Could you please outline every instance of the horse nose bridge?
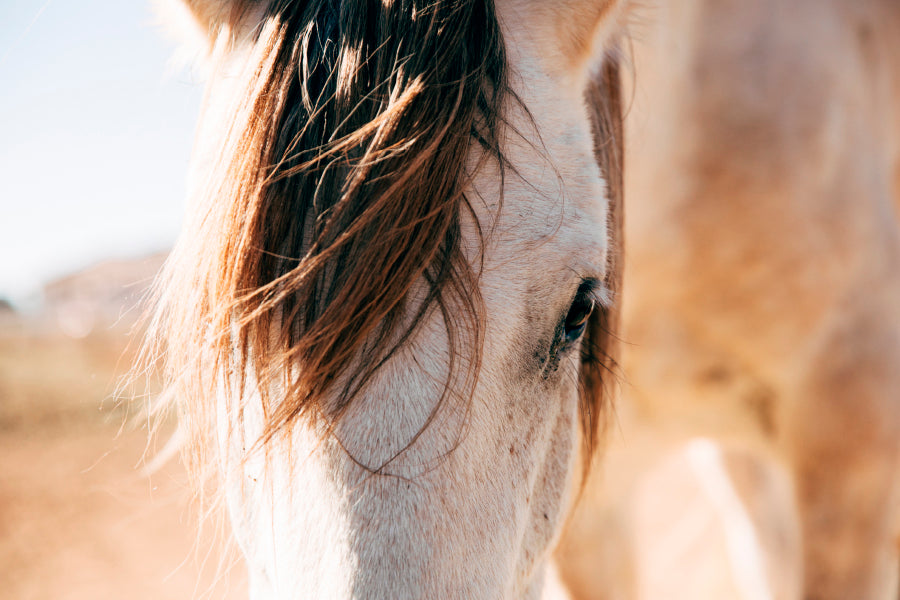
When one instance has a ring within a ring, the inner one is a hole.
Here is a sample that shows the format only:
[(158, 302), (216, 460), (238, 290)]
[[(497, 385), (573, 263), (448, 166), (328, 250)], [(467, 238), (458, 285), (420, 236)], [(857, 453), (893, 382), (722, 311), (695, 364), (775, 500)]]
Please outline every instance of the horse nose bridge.
[(488, 493), (493, 484), (472, 485), (458, 461), (442, 461), (439, 465), (409, 478), (388, 471), (366, 476), (348, 490), (346, 522), (351, 535), (349, 549), (357, 562), (353, 577), (353, 590), (361, 597), (509, 597), (504, 588), (509, 579), (518, 526), (514, 519), (497, 520), (497, 514), (503, 514), (501, 498)]

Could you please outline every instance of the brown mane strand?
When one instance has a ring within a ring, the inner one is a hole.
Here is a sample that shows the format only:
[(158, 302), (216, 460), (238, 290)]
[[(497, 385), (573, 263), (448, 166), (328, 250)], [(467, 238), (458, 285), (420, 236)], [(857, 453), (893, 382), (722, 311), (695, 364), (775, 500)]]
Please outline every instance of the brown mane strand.
[(428, 312), (436, 308), (442, 316), (454, 351), (473, 349), (465, 364), (478, 368), (481, 342), (477, 275), (461, 251), (460, 220), (471, 208), (463, 192), (468, 154), (480, 145), (486, 158), (502, 159), (499, 153), (500, 106), (506, 90), (506, 54), (491, 0), (276, 1), (266, 8), (263, 23), (253, 37), (250, 62), (241, 79), (241, 92), (208, 185), (191, 200), (198, 214), (170, 258), (159, 286), (159, 305), (150, 333), (192, 443), (194, 468), (207, 462), (217, 417), (211, 391), (225, 387), (226, 410), (239, 415), (242, 395), (251, 383), (261, 396), (266, 440), (289, 427), (300, 416), (333, 424), (376, 370), (407, 340)]

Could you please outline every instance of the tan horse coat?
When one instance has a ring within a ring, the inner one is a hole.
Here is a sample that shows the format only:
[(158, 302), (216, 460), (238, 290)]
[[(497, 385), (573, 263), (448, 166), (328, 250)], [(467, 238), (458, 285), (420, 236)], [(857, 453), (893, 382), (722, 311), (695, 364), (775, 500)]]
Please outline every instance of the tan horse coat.
[[(667, 589), (666, 597), (800, 597), (839, 599), (896, 598), (900, 421), (900, 116), (900, 4), (892, 0), (682, 0), (647, 11), (648, 23), (635, 32), (635, 88), (627, 128), (623, 399), (610, 432), (608, 461), (587, 493), (586, 514), (570, 525), (562, 563), (566, 575), (583, 597), (661, 597), (651, 590)], [(669, 557), (667, 565), (640, 549), (655, 548), (677, 527), (679, 495), (702, 487), (687, 466), (693, 436), (715, 437), (720, 459), (742, 497), (744, 514), (754, 525), (764, 593), (760, 596), (740, 587), (740, 563), (719, 587), (691, 578), (705, 565), (721, 577), (730, 525), (708, 526), (693, 567)]]

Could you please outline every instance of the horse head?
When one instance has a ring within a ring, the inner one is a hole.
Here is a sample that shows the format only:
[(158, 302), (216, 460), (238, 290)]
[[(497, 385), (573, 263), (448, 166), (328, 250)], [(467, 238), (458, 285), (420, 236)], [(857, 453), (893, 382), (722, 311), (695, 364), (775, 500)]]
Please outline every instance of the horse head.
[(210, 80), (197, 143), (187, 224), (164, 272), (154, 329), (196, 466), (216, 476), (251, 574), (252, 597), (537, 597), (541, 593), (552, 549), (568, 514), (600, 423), (610, 357), (617, 275), (615, 241), (619, 215), (621, 137), (615, 47), (626, 6), (618, 0), (495, 0), (271, 1), (209, 0), (185, 3), (192, 25), (207, 46)]

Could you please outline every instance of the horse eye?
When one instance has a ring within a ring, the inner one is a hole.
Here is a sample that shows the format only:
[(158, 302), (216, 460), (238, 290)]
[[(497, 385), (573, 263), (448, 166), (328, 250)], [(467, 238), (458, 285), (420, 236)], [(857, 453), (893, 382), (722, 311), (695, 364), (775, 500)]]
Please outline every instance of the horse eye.
[(595, 307), (595, 303), (594, 298), (591, 292), (592, 287), (590, 283), (586, 282), (579, 287), (575, 297), (564, 322), (564, 333), (566, 341), (570, 342), (574, 342), (581, 336), (585, 329), (589, 318)]

